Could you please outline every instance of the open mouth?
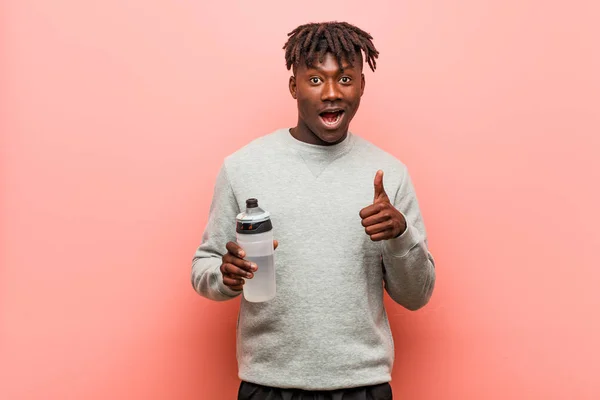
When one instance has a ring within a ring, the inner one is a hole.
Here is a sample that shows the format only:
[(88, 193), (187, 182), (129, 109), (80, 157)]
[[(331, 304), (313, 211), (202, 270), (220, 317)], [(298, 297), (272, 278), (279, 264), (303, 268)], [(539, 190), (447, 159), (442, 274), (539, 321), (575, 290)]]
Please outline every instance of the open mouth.
[(320, 113), (319, 115), (324, 124), (328, 127), (337, 127), (343, 116), (344, 112), (343, 110), (336, 110), (332, 111), (328, 111)]

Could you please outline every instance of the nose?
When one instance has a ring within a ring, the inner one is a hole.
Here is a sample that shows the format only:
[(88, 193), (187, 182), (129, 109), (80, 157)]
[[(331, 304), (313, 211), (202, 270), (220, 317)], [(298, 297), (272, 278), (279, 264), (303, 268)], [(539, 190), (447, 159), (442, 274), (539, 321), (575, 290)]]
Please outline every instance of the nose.
[(341, 93), (338, 86), (335, 82), (327, 81), (322, 85), (321, 101), (335, 101), (341, 99)]

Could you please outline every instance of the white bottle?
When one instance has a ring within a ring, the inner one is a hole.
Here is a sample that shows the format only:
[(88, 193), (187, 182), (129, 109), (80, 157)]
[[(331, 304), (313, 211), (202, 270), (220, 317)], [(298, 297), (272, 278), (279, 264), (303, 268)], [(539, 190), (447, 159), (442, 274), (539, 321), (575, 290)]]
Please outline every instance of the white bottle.
[(270, 300), (275, 297), (276, 291), (276, 278), (274, 260), (274, 251), (272, 225), (269, 213), (259, 208), (257, 199), (251, 198), (246, 201), (246, 211), (237, 215), (236, 222), (236, 232), (237, 242), (246, 253), (245, 260), (255, 263), (258, 268), (252, 279), (246, 279), (243, 288), (243, 294), (245, 299), (250, 302), (262, 302)]

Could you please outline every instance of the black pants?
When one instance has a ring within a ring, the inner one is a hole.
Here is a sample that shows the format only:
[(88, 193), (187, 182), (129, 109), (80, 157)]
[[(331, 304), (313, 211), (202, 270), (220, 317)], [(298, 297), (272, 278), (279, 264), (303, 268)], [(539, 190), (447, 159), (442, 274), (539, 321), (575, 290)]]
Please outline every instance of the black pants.
[(283, 389), (264, 386), (242, 381), (238, 393), (238, 400), (392, 400), (392, 390), (389, 383), (385, 383), (371, 386), (367, 386), (329, 391), (306, 391), (298, 389)]

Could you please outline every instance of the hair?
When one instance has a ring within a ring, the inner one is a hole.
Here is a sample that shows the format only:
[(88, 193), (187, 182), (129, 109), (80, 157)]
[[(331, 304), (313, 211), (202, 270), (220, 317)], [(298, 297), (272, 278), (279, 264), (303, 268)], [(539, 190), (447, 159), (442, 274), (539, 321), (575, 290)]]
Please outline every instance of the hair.
[(321, 64), (326, 53), (332, 53), (337, 59), (339, 66), (342, 67), (342, 58), (345, 58), (348, 62), (353, 63), (357, 57), (362, 57), (361, 50), (365, 53), (365, 57), (371, 70), (375, 71), (376, 63), (379, 53), (373, 44), (371, 35), (355, 26), (345, 22), (325, 22), (321, 23), (310, 23), (299, 26), (287, 34), (289, 38), (284, 46), (287, 70), (294, 67), (294, 72), (301, 60), (304, 60), (307, 67), (312, 67), (316, 57)]

